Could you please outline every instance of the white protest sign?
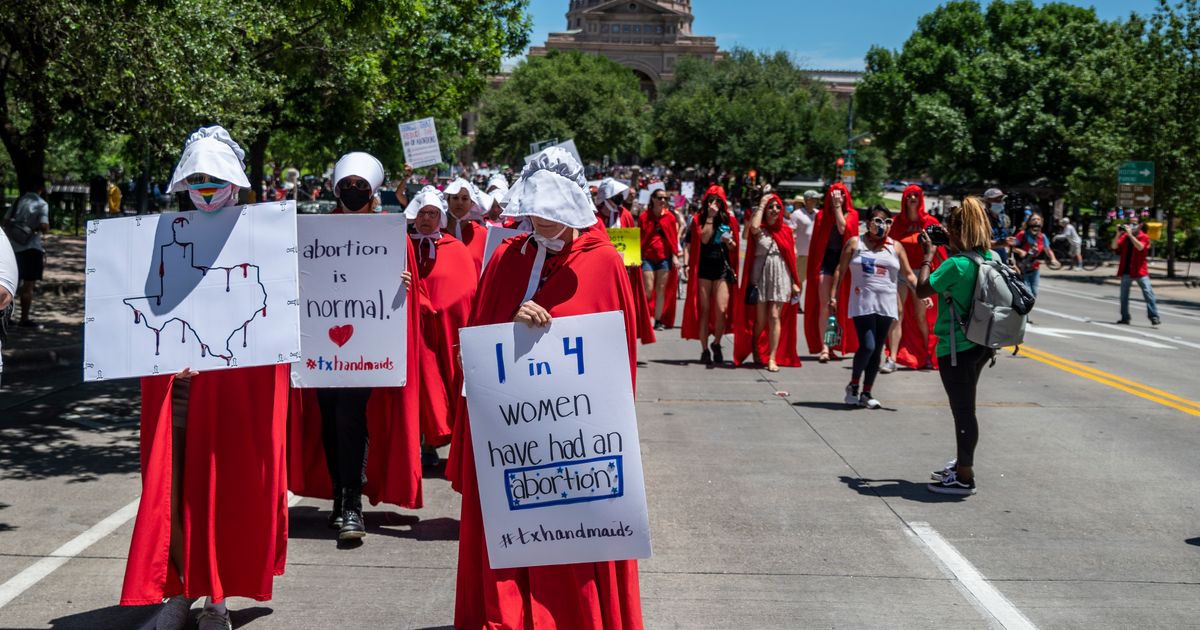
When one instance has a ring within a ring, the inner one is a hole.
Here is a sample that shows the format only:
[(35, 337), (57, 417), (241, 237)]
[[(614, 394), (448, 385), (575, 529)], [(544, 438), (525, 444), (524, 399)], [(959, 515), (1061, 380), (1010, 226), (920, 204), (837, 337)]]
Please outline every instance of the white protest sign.
[(639, 204), (643, 207), (648, 207), (650, 202), (650, 198), (651, 194), (649, 190), (642, 190), (638, 192), (637, 200)]
[(505, 568), (649, 558), (650, 536), (624, 320), (620, 311), (579, 316), (555, 318), (547, 329), (510, 323), (461, 329), (461, 344), (476, 471), (490, 564), (494, 568)]
[(213, 212), (195, 211), (89, 221), (87, 232), (85, 281), (84, 380), (89, 381), (176, 373), (187, 367), (200, 371), (293, 362), (300, 358), (295, 201), (229, 207)]
[(481, 277), (483, 272), (495, 251), (503, 240), (526, 233), (525, 230), (492, 226), (487, 229), (487, 237), (485, 243), (483, 262), (481, 269)]
[(407, 328), (407, 293), (401, 278), (407, 259), (407, 224), (404, 215), (342, 215), (302, 215), (298, 221), (300, 288), (301, 360), (292, 366), (291, 380), (294, 387), (398, 387), (406, 384)]
[(690, 202), (694, 197), (695, 183), (691, 181), (685, 181), (681, 183), (681, 187), (680, 194), (684, 197)]
[(443, 162), (434, 119), (432, 117), (399, 124), (399, 129), (406, 163), (413, 168), (419, 168), (438, 164)]
[[(562, 148), (572, 155), (581, 165), (584, 163), (572, 138), (565, 141), (551, 146)], [(529, 164), (537, 154), (549, 147), (546, 147), (530, 155), (525, 156), (524, 161), (525, 164)]]

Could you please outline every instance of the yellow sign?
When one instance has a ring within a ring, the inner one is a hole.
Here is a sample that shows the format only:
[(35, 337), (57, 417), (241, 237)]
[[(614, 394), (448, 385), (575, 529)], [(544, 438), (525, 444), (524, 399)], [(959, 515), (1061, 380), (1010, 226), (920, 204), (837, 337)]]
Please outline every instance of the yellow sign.
[(642, 262), (641, 253), (641, 235), (640, 228), (608, 228), (609, 237), (618, 251), (624, 258), (625, 265), (640, 267)]

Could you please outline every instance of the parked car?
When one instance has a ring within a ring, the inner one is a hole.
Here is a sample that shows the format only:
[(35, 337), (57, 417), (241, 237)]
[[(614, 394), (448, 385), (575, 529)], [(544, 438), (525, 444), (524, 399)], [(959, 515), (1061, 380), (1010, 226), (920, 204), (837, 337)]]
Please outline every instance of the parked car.
[(884, 192), (902, 192), (908, 186), (908, 182), (899, 180), (894, 180), (884, 184)]

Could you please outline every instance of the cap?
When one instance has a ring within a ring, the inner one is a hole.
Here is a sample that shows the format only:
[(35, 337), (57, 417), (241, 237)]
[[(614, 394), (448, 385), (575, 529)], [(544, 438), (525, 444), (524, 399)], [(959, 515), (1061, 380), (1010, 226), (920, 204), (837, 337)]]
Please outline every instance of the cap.
[(989, 188), (983, 193), (983, 198), (988, 199), (999, 199), (1003, 200), (1006, 196), (1000, 189), (996, 188)]
[(804, 199), (820, 199), (821, 195), (818, 191), (814, 190), (808, 190), (803, 193)]

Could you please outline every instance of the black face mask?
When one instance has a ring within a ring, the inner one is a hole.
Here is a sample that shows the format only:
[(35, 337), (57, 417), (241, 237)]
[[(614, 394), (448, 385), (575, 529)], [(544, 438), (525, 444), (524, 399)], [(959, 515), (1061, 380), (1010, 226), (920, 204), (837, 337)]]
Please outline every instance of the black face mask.
[(356, 188), (344, 188), (339, 191), (341, 203), (343, 207), (350, 211), (357, 211), (363, 208), (370, 200), (373, 194), (368, 190), (360, 190)]

